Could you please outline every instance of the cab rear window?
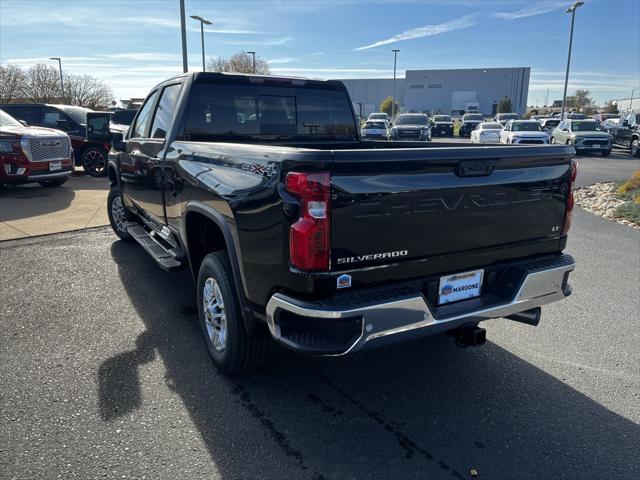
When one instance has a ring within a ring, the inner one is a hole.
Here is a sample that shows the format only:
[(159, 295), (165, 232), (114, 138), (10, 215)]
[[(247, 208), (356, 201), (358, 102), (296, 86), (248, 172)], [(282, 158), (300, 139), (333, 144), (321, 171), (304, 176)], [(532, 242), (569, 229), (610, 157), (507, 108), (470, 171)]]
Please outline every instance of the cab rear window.
[(344, 91), (304, 88), (252, 85), (202, 84), (193, 85), (190, 97), (184, 132), (185, 138), (195, 139), (203, 137), (281, 136), (294, 137), (336, 137), (352, 139), (356, 138), (356, 128), (348, 98)]

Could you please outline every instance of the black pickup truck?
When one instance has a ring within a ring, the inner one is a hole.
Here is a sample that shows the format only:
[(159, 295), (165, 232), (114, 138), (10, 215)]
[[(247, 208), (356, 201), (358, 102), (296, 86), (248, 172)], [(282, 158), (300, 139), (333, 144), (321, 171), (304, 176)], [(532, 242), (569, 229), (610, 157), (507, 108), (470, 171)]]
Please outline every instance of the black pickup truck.
[(107, 208), (112, 227), (121, 240), (138, 242), (166, 270), (189, 267), (196, 282), (199, 318), (210, 355), (220, 370), (229, 375), (258, 368), (272, 338), (296, 351), (322, 355), (342, 355), (368, 347), (450, 331), (463, 344), (479, 345), (486, 339), (479, 322), (501, 316), (536, 326), (542, 305), (563, 299), (572, 292), (567, 280), (575, 261), (564, 252), (573, 206), (572, 188), (576, 173), (572, 146), (487, 146), (361, 140), (349, 96), (342, 82), (213, 73), (189, 73), (168, 80), (153, 88), (128, 131), (121, 138), (110, 138), (107, 114), (88, 114), (88, 137), (95, 141), (113, 141), (107, 170), (111, 186)]

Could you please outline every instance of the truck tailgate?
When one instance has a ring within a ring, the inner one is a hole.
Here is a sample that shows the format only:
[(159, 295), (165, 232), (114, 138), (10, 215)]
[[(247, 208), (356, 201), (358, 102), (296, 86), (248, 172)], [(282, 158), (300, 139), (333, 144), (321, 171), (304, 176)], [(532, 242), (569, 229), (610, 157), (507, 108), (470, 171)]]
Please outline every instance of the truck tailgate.
[(564, 223), (573, 149), (565, 146), (494, 146), (471, 148), (429, 148), (379, 149), (334, 151), (331, 181), (332, 194), (331, 239), (331, 269), (335, 271), (382, 265), (492, 247), (500, 248), (523, 242), (561, 237)]

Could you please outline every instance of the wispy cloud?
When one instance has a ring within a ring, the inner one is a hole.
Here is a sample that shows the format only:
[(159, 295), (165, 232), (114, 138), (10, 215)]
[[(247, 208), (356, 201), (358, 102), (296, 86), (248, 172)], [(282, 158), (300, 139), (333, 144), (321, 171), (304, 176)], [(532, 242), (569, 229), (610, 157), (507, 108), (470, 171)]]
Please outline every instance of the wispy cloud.
[(555, 0), (551, 1), (542, 1), (534, 3), (514, 12), (495, 12), (493, 15), (494, 17), (506, 20), (513, 20), (542, 14), (554, 11), (562, 8), (566, 8), (570, 3), (566, 1), (562, 1)]
[(182, 58), (177, 54), (170, 53), (152, 52), (130, 52), (128, 53), (117, 53), (105, 55), (101, 55), (107, 58), (116, 59), (126, 60), (141, 61), (178, 61)]
[(437, 35), (473, 26), (477, 24), (477, 14), (470, 14), (441, 24), (429, 25), (408, 30), (393, 36), (387, 39), (381, 40), (371, 44), (353, 49), (356, 51), (364, 50), (394, 43), (401, 41), (409, 40), (429, 36)]
[(289, 57), (284, 57), (280, 58), (276, 58), (268, 60), (267, 61), (268, 64), (283, 64), (292, 63), (298, 60), (297, 58)]
[(243, 46), (245, 47), (257, 45), (264, 46), (280, 46), (288, 43), (292, 41), (292, 37), (281, 37), (270, 40), (261, 40), (257, 39), (245, 40), (230, 40), (220, 41), (219, 43), (226, 45), (239, 46)]

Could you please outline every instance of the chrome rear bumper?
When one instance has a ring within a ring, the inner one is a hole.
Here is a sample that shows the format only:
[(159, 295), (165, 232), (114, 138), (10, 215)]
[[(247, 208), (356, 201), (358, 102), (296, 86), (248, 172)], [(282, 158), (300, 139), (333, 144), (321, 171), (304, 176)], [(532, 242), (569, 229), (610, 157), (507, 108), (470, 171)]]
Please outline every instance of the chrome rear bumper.
[[(503, 291), (511, 285), (510, 290), (506, 297), (494, 296), (488, 301), (482, 297), (435, 308), (430, 306), (422, 293), (409, 291), (401, 286), (384, 289), (382, 296), (363, 303), (361, 294), (353, 294), (354, 300), (307, 302), (279, 293), (274, 294), (270, 299), (266, 309), (268, 326), (274, 339), (288, 347), (298, 351), (329, 355), (342, 355), (371, 346), (439, 333), (456, 328), (465, 323), (477, 323), (489, 319), (505, 317), (561, 300), (570, 295), (571, 289), (568, 283), (568, 274), (576, 268), (573, 258), (568, 255), (560, 255), (550, 260), (546, 259), (526, 265), (520, 277), (515, 284), (510, 280), (508, 285), (499, 286)], [(345, 341), (328, 341), (320, 335), (304, 330), (306, 323), (312, 321), (338, 324), (342, 330), (347, 323), (353, 330), (353, 335)], [(293, 321), (296, 325), (293, 329), (289, 328)]]

